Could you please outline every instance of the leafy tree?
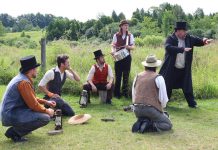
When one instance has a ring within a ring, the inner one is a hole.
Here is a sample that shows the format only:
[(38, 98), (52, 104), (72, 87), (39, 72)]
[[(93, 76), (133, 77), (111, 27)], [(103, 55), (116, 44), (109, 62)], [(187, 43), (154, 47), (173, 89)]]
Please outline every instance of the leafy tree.
[(5, 29), (1, 21), (0, 22), (0, 36), (3, 36), (5, 33)]
[(163, 19), (162, 30), (165, 37), (169, 35), (167, 34), (170, 34), (173, 30), (176, 19), (172, 12), (173, 11), (165, 11), (163, 15)]
[(113, 22), (119, 22), (120, 20), (118, 16), (114, 10), (113, 9), (112, 16), (111, 15)]
[(204, 13), (203, 9), (199, 8), (197, 8), (197, 9), (194, 13), (194, 17), (197, 19), (204, 18)]
[(119, 20), (125, 20), (126, 19), (125, 15), (121, 12), (118, 16), (119, 18)]
[(16, 19), (15, 19), (11, 16), (7, 14), (0, 14), (0, 20), (2, 23), (4, 27), (13, 27), (13, 26), (16, 21)]

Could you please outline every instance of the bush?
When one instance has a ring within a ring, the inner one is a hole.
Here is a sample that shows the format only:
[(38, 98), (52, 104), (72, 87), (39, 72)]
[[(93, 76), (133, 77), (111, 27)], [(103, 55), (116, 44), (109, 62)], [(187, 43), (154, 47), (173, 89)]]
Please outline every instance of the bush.
[(164, 38), (162, 36), (158, 36), (150, 35), (152, 36), (147, 36), (142, 39), (143, 38), (135, 38), (135, 42), (136, 46), (145, 46), (160, 47), (162, 44), (163, 46)]

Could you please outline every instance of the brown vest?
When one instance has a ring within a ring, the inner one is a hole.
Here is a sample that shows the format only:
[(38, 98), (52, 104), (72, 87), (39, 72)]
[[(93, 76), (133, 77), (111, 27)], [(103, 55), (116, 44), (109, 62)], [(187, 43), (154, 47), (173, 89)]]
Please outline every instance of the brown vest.
[(141, 104), (150, 105), (156, 108), (162, 112), (163, 112), (163, 110), (161, 104), (159, 100), (159, 90), (156, 85), (155, 80), (158, 75), (157, 73), (148, 71), (146, 71), (139, 74), (138, 74), (135, 85), (135, 104)]
[(105, 67), (103, 67), (102, 72), (99, 67), (98, 68), (96, 64), (94, 65), (95, 69), (95, 72), (92, 80), (94, 84), (103, 83), (107, 83), (108, 69), (108, 64), (105, 64)]
[[(129, 44), (130, 46), (130, 34), (127, 35), (123, 40), (122, 35), (122, 34), (118, 32), (119, 33), (116, 33), (117, 40), (116, 47), (119, 47), (127, 45), (126, 44), (126, 37), (129, 36), (128, 46)], [(118, 51), (123, 48), (120, 48), (116, 51)]]

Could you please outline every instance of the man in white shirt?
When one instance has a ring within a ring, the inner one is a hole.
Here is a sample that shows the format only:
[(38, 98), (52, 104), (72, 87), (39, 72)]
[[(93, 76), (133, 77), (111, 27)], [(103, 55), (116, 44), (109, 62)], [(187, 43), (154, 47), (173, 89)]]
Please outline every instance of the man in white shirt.
[(64, 54), (57, 56), (57, 65), (59, 65), (52, 69), (47, 71), (44, 76), (41, 80), (38, 86), (39, 86), (39, 88), (45, 95), (44, 99), (56, 101), (56, 108), (62, 110), (62, 114), (68, 116), (74, 116), (75, 114), (73, 110), (68, 103), (61, 98), (61, 94), (62, 86), (64, 85), (66, 78), (73, 80), (80, 81), (80, 77), (79, 76), (70, 66), (69, 61), (69, 57), (66, 55), (62, 55)]
[(165, 108), (168, 101), (168, 100), (165, 83), (164, 78), (160, 75), (156, 73), (156, 67), (160, 66), (161, 65), (161, 61), (156, 59), (155, 55), (151, 55), (146, 58), (146, 60), (142, 62), (143, 66), (145, 66), (145, 71), (138, 74), (135, 78), (133, 83), (132, 92), (132, 99), (134, 106), (134, 112), (137, 118), (138, 118), (137, 122), (133, 125), (132, 130), (132, 132), (138, 132), (143, 133), (147, 131), (166, 131), (171, 129), (172, 127), (171, 121), (169, 120), (168, 116), (164, 114), (163, 108)]
[[(113, 79), (114, 79), (111, 67), (107, 64), (105, 62), (104, 56), (101, 50), (98, 50), (94, 52), (95, 58), (93, 59), (95, 59), (97, 63), (92, 66), (89, 72), (87, 79), (87, 83), (83, 85), (83, 90), (86, 90), (88, 94), (88, 101), (90, 104), (90, 91), (95, 92), (100, 91), (98, 90), (107, 91), (106, 105), (107, 104), (111, 104), (113, 88), (114, 88)], [(109, 76), (109, 81), (107, 81), (107, 79)]]

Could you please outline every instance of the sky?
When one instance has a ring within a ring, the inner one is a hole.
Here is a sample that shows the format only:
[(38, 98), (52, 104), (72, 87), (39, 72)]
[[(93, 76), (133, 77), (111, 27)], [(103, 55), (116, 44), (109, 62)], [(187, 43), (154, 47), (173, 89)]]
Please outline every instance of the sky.
[(74, 19), (85, 22), (89, 19), (96, 19), (100, 15), (105, 14), (103, 15), (111, 16), (113, 9), (118, 14), (121, 12), (123, 12), (128, 20), (131, 18), (133, 12), (137, 8), (141, 9), (142, 7), (146, 11), (152, 6), (158, 6), (163, 3), (167, 2), (171, 4), (177, 4), (181, 6), (186, 13), (194, 13), (197, 8), (202, 8), (205, 14), (209, 14), (211, 13), (218, 12), (218, 8), (215, 0), (1, 0), (0, 5), (0, 13), (7, 13), (11, 16), (16, 17), (23, 14), (33, 13), (35, 14), (39, 12), (43, 14), (52, 14), (58, 16), (66, 17), (70, 19)]

